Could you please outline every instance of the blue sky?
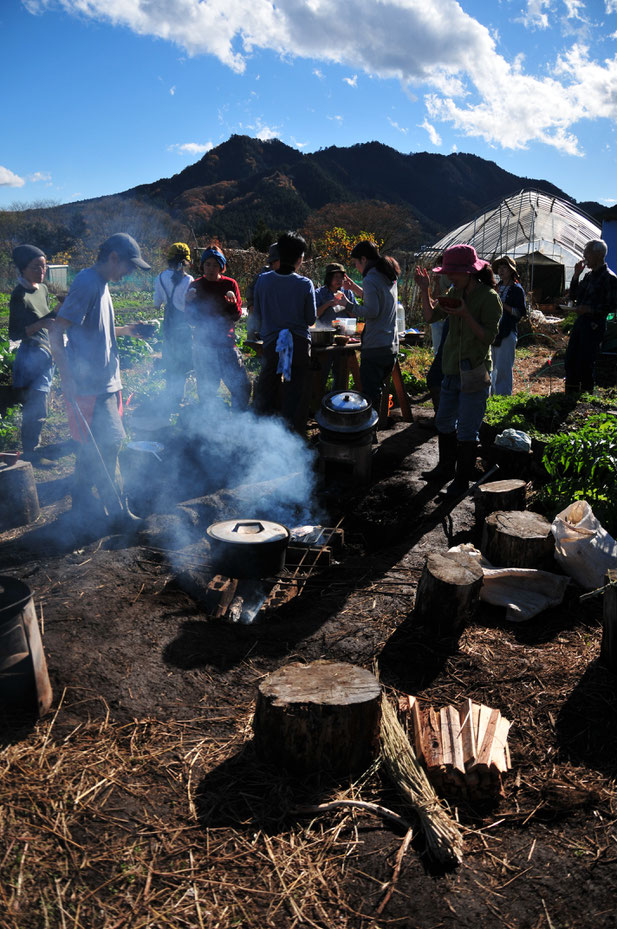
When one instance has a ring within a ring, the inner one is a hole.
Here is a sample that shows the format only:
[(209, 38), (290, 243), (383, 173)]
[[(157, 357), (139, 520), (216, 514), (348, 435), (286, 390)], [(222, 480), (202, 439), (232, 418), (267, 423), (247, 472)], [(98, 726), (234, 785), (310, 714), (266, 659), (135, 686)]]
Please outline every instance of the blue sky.
[(473, 152), (521, 176), (548, 179), (579, 201), (617, 202), (617, 0), (495, 0), (490, 4), (476, 0), (342, 0), (249, 0), (1, 0), (3, 135), (0, 145), (0, 207), (43, 200), (62, 202), (113, 193), (176, 173), (234, 133), (281, 140), (306, 152), (333, 144), (344, 146), (377, 139), (403, 152)]

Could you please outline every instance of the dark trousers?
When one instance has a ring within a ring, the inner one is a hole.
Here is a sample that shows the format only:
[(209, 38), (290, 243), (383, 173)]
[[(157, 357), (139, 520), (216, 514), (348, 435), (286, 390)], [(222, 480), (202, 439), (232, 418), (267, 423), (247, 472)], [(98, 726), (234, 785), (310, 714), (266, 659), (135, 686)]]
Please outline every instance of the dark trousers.
[(198, 394), (201, 404), (207, 404), (216, 397), (221, 380), (229, 390), (231, 395), (231, 409), (235, 411), (243, 411), (247, 409), (250, 395), (250, 383), (239, 352), (234, 343), (230, 340), (222, 344), (214, 344), (194, 343), (193, 355)]
[(22, 392), (21, 398), (23, 403), (21, 433), (22, 446), (24, 453), (32, 453), (39, 443), (41, 432), (48, 413), (48, 392), (30, 388), (25, 388)]
[(296, 432), (303, 433), (306, 428), (310, 387), (310, 343), (300, 336), (293, 334), (293, 355), (291, 369), (291, 378), (289, 382), (282, 381), (282, 375), (277, 373), (279, 359), (275, 341), (264, 347), (261, 371), (256, 384), (254, 406), (257, 413), (267, 415), (279, 413)]
[(389, 347), (361, 350), (360, 371), (360, 376), (363, 392), (371, 401), (374, 410), (379, 413), (382, 389), (394, 366), (396, 355)]
[[(116, 513), (118, 509), (117, 495), (122, 495), (122, 481), (118, 466), (118, 455), (125, 433), (118, 407), (118, 393), (98, 395), (94, 408), (90, 429), (100, 452), (99, 456), (92, 442), (89, 438), (80, 444), (77, 452), (72, 491), (72, 508), (85, 512), (93, 507), (92, 487), (96, 487), (101, 501), (109, 513)], [(105, 470), (101, 463), (102, 458)]]
[(566, 389), (579, 390), (592, 392), (594, 388), (594, 380), (595, 364), (606, 330), (606, 319), (590, 314), (584, 314), (577, 318), (571, 331), (565, 357), (565, 377)]
[(184, 398), (186, 379), (193, 367), (192, 350), (192, 335), (190, 327), (186, 325), (182, 327), (168, 325), (164, 330), (163, 359), (165, 374), (167, 399), (171, 410), (176, 410)]

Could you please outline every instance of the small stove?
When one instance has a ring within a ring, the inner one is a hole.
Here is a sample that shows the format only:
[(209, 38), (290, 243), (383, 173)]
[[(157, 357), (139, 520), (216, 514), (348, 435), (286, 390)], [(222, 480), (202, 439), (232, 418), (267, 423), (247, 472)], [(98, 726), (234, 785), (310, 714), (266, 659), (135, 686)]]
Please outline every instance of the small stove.
[(364, 483), (370, 480), (372, 457), (372, 445), (373, 433), (378, 420), (378, 414), (373, 409), (369, 398), (359, 392), (350, 390), (332, 392), (324, 397), (316, 417), (320, 428), (319, 449), (321, 473)]

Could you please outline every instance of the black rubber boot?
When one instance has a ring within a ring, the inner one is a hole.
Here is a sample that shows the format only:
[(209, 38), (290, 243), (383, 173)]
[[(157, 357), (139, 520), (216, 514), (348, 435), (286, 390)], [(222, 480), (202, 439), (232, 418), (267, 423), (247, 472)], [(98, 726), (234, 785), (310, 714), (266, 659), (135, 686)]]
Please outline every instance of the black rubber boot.
[(448, 486), (446, 490), (446, 495), (450, 497), (455, 497), (462, 496), (469, 488), (469, 483), (476, 479), (475, 466), (478, 448), (477, 442), (473, 441), (466, 442), (458, 442), (456, 453), (456, 471), (454, 479)]
[(439, 462), (434, 468), (428, 471), (421, 472), (421, 477), (428, 482), (443, 484), (454, 477), (457, 451), (456, 432), (446, 433), (438, 432)]

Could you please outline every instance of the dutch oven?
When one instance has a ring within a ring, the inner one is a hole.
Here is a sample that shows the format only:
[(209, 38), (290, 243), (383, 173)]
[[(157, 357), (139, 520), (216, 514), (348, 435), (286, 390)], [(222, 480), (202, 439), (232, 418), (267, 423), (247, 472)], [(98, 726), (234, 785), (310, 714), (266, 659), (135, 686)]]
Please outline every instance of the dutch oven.
[(370, 400), (367, 396), (356, 391), (332, 391), (322, 399), (320, 410), (316, 413), (316, 419), (321, 429), (329, 433), (334, 433), (340, 438), (352, 440), (368, 434), (372, 431), (378, 420), (378, 414), (373, 408)]
[(229, 519), (211, 524), (207, 530), (212, 552), (212, 559), (218, 571), (228, 577), (235, 578), (253, 578), (270, 577), (279, 573), (283, 569), (290, 536), (290, 532), (284, 525), (270, 521), (254, 519)]
[(337, 331), (333, 328), (325, 327), (316, 327), (310, 329), (311, 342), (314, 347), (326, 347), (334, 344), (334, 337)]

